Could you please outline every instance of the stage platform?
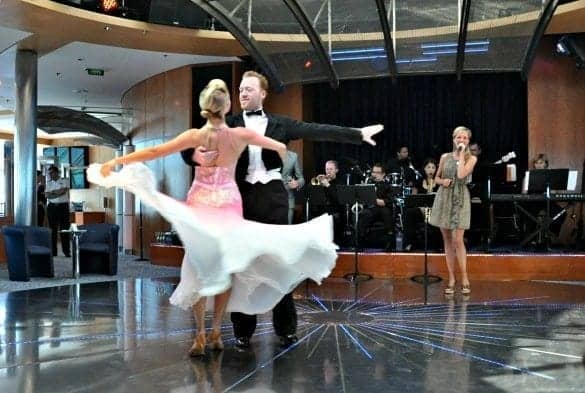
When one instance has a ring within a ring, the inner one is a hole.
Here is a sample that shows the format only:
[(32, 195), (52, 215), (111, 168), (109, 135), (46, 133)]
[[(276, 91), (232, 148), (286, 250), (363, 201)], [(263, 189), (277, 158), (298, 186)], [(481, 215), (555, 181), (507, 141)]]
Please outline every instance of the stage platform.
[[(552, 253), (469, 253), (467, 266), (469, 276), (471, 281), (478, 280), (585, 280), (585, 253)], [(368, 274), (376, 278), (407, 278), (424, 273), (424, 253), (416, 252), (405, 253), (368, 251), (358, 254), (358, 269), (360, 273)], [(332, 277), (341, 277), (355, 271), (355, 253), (345, 251), (340, 253)], [(447, 274), (445, 255), (441, 253), (429, 253), (427, 257), (428, 274), (435, 275), (445, 278)]]

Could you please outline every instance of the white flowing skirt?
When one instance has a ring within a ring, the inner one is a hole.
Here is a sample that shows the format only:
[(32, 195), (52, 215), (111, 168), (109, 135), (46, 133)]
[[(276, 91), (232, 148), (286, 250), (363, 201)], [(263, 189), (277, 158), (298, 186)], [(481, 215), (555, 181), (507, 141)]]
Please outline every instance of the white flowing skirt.
[(190, 308), (200, 297), (218, 295), (231, 287), (232, 293), (226, 310), (258, 315), (271, 310), (285, 294), (290, 293), (296, 286), (307, 278), (319, 283), (331, 273), (337, 258), (337, 247), (333, 242), (333, 223), (331, 215), (323, 215), (303, 224), (293, 225), (272, 225), (248, 221), (228, 210), (216, 207), (193, 207), (157, 191), (153, 173), (142, 163), (130, 164), (105, 178), (100, 175), (100, 164), (91, 164), (87, 171), (89, 181), (105, 187), (120, 187), (135, 194), (145, 204), (157, 210), (176, 230), (183, 244), (186, 253), (182, 263), (180, 283), (170, 298), (171, 303), (185, 309)]

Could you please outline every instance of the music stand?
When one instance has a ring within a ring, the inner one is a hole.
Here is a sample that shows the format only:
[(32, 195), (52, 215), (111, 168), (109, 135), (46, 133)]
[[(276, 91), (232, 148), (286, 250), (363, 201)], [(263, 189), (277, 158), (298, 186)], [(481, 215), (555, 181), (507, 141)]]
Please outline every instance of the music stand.
[[(441, 281), (441, 277), (432, 275), (428, 275), (428, 232), (429, 210), (425, 208), (424, 221), (424, 274), (411, 277), (412, 280), (418, 283), (422, 283), (426, 286), (430, 283), (435, 283)], [(419, 207), (424, 207), (428, 208), (432, 207), (434, 200), (436, 194), (417, 194), (406, 197), (404, 203), (407, 208)]]
[(359, 216), (360, 211), (359, 206), (360, 204), (367, 205), (371, 205), (375, 204), (376, 196), (375, 186), (371, 184), (366, 185), (337, 185), (337, 194), (339, 202), (343, 204), (353, 205), (351, 210), (355, 213), (354, 228), (354, 272), (345, 275), (344, 278), (352, 282), (369, 280), (373, 277), (368, 274), (360, 274), (358, 268), (358, 262), (359, 236), (358, 232)]
[(533, 169), (529, 171), (528, 189), (527, 193), (545, 193), (546, 213), (544, 219), (540, 220), (522, 208), (519, 209), (524, 212), (528, 218), (535, 222), (537, 226), (536, 230), (524, 239), (520, 245), (524, 245), (534, 237), (538, 235), (538, 243), (542, 244), (544, 239), (544, 245), (548, 250), (550, 241), (550, 225), (553, 220), (550, 219), (551, 190), (566, 190), (569, 176), (569, 169)]
[(306, 208), (306, 221), (310, 221), (310, 206), (326, 206), (327, 202), (325, 191), (323, 186), (315, 185), (311, 185), (308, 187), (305, 210)]

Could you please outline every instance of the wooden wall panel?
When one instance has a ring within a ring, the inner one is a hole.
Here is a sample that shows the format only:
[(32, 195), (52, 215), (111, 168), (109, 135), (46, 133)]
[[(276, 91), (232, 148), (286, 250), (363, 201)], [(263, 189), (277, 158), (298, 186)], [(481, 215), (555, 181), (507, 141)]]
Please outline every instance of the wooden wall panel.
[[(170, 139), (191, 126), (191, 67), (183, 67), (178, 69), (159, 74), (137, 84), (126, 92), (122, 100), (123, 107), (128, 109), (132, 117), (131, 125), (128, 134), (137, 150), (156, 145)], [(185, 198), (191, 180), (190, 169), (182, 163), (179, 153), (165, 158), (151, 161), (145, 164), (155, 173), (159, 190), (181, 200)], [(141, 204), (137, 199), (135, 205), (134, 230), (135, 240), (132, 248), (134, 254), (139, 254), (139, 238), (140, 234), (139, 217), (142, 212), (143, 254), (148, 257), (150, 243), (154, 240), (154, 232), (171, 230), (170, 224), (152, 209)]]
[(531, 159), (540, 153), (546, 153), (552, 167), (567, 167), (581, 170), (585, 156), (585, 71), (576, 69), (574, 59), (554, 54), (556, 39), (546, 38), (540, 46), (528, 80), (528, 114), (529, 136), (529, 155)]
[[(580, 175), (578, 180), (577, 191), (581, 190), (582, 174), (585, 152), (585, 70), (578, 70), (575, 66), (575, 59), (558, 55), (554, 53), (557, 37), (546, 37), (541, 44), (531, 70), (528, 81), (528, 149), (530, 162), (539, 152), (547, 155), (551, 168), (567, 168), (578, 170)], [(571, 220), (566, 220), (561, 233), (561, 238), (566, 244), (572, 241), (571, 234), (575, 222)], [(578, 220), (583, 214), (581, 207), (574, 210)]]

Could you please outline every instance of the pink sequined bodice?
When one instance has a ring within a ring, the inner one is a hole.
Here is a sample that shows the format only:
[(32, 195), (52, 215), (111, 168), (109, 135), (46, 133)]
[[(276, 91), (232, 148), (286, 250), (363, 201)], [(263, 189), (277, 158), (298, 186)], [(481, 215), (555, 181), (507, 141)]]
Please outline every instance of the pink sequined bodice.
[(189, 191), (187, 197), (187, 204), (199, 208), (204, 207), (221, 208), (242, 216), (242, 200), (237, 186), (234, 179), (235, 168), (235, 164), (229, 167), (196, 167), (195, 178)]

